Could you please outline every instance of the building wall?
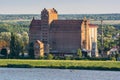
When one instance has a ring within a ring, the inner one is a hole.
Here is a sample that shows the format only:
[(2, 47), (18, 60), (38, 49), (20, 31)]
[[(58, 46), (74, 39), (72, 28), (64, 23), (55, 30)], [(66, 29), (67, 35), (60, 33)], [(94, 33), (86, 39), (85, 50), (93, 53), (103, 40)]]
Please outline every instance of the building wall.
[[(89, 33), (90, 39), (89, 38), (90, 43), (90, 49), (92, 52), (91, 52), (94, 57), (98, 57), (97, 46), (97, 27), (91, 27), (89, 30), (90, 35)], [(95, 46), (95, 50), (93, 51), (93, 46)]]
[(81, 27), (81, 47), (82, 49), (85, 48), (85, 29), (84, 22), (82, 22)]
[(30, 35), (29, 39), (30, 43), (33, 42), (33, 43), (37, 40), (41, 40), (41, 34), (39, 30), (38, 32), (35, 30), (31, 30), (33, 31), (29, 32), (29, 37)]
[(53, 52), (57, 52), (60, 53), (58, 52), (63, 53), (76, 53), (77, 49), (79, 49), (81, 47), (80, 40), (81, 42), (80, 35), (80, 30), (78, 31), (64, 31), (50, 32), (50, 47)]

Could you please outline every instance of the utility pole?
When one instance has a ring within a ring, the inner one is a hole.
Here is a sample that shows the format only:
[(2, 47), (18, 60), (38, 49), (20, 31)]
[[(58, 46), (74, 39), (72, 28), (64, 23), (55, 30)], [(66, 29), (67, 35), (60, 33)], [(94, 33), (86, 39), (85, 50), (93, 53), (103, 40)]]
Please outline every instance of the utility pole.
[(103, 57), (104, 52), (103, 51), (104, 47), (103, 40), (103, 20), (101, 20), (101, 56)]

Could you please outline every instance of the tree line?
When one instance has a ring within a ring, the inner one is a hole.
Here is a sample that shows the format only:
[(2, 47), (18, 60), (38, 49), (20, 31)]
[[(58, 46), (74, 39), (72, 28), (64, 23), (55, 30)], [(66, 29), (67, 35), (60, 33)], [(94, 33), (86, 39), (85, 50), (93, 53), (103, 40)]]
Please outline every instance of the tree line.
[[(102, 20), (100, 19), (107, 20), (120, 20), (120, 14), (59, 14), (59, 19), (83, 19), (83, 18), (85, 15), (87, 19)], [(5, 14), (1, 14), (0, 17), (1, 21), (10, 20), (30, 20), (28, 21), (32, 20), (33, 16), (34, 17), (38, 19), (40, 19), (40, 14), (25, 14), (27, 15), (23, 14), (18, 15), (14, 14), (10, 15), (9, 13), (9, 15)]]

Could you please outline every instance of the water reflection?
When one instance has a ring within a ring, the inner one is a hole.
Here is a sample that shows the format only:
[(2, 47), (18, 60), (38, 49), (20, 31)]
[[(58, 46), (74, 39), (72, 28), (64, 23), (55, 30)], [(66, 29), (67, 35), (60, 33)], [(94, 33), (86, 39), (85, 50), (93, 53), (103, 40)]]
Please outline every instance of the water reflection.
[(50, 69), (34, 68), (0, 68), (0, 80), (119, 80), (120, 78), (120, 72), (116, 71), (118, 72), (112, 71), (99, 71), (83, 70), (79, 70), (63, 69)]

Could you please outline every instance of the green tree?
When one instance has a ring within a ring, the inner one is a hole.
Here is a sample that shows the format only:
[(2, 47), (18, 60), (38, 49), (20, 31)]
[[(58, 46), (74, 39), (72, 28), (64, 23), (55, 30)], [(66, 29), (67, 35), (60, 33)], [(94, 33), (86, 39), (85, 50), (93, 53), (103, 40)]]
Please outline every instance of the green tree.
[[(98, 28), (98, 49), (101, 54), (101, 48), (103, 48), (104, 53), (105, 53), (111, 49), (111, 48), (119, 45), (119, 41), (117, 37), (116, 36), (119, 32), (120, 34), (120, 29), (117, 28), (117, 27), (110, 25), (102, 25), (104, 26), (103, 29), (103, 41), (104, 43), (102, 47), (101, 44), (101, 27)], [(117, 40), (118, 40), (118, 41), (117, 42)]]
[(32, 41), (29, 45), (29, 51), (28, 49), (29, 53), (29, 57), (32, 59), (36, 58), (34, 56), (34, 43)]
[(120, 36), (116, 42), (119, 47), (120, 47)]
[(82, 52), (80, 48), (77, 50), (77, 54), (79, 58), (82, 58)]
[(27, 32), (23, 32), (22, 35), (22, 40), (24, 43), (24, 45), (28, 45), (29, 41), (29, 37)]
[(23, 32), (22, 35), (21, 39), (22, 37), (21, 44), (21, 53), (24, 54), (24, 52), (28, 52), (27, 51), (29, 40), (28, 33), (27, 32)]
[(7, 49), (5, 48), (2, 49), (0, 54), (5, 56), (5, 58), (9, 58), (8, 57)]
[(22, 59), (24, 57), (25, 47), (24, 42), (22, 41), (20, 41), (20, 51), (22, 54)]
[(21, 52), (20, 39), (19, 38), (16, 34), (12, 33), (11, 34), (10, 47), (10, 57), (13, 58), (18, 58), (19, 56), (20, 50)]
[(0, 35), (2, 40), (9, 41), (10, 41), (11, 35), (11, 33), (9, 32), (1, 32)]
[(15, 44), (15, 36), (12, 32), (11, 34), (11, 38), (10, 43), (10, 56), (11, 58), (15, 58), (16, 57)]

